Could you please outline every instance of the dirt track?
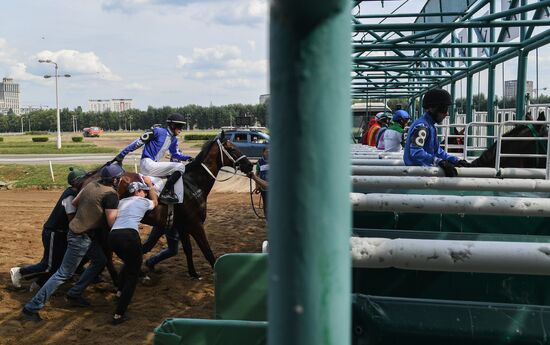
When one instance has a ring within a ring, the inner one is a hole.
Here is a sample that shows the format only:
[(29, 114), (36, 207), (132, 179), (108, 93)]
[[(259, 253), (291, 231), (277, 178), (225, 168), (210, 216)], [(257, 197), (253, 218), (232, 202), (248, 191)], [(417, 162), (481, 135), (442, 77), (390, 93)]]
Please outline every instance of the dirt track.
[[(214, 310), (213, 272), (194, 243), (194, 257), (197, 269), (204, 279), (199, 281), (189, 279), (181, 250), (177, 257), (169, 259), (157, 266), (164, 273), (153, 276), (153, 286), (138, 286), (128, 313), (132, 320), (116, 327), (108, 323), (114, 309), (112, 286), (108, 281), (88, 287), (85, 296), (91, 300), (93, 307), (82, 309), (70, 309), (62, 297), (70, 284), (65, 284), (52, 299), (41, 314), (45, 321), (38, 324), (21, 321), (18, 316), (23, 304), (34, 295), (26, 289), (17, 291), (12, 288), (9, 275), (9, 267), (36, 263), (42, 255), (41, 228), (61, 191), (0, 191), (0, 344), (151, 344), (153, 337), (152, 330), (167, 317), (212, 318)], [(248, 190), (247, 183), (232, 181), (233, 187), (219, 185), (209, 197), (206, 229), (209, 240), (216, 256), (232, 252), (259, 252), (266, 235), (264, 222), (256, 218), (251, 209), (248, 193), (220, 193), (223, 188), (234, 190)], [(146, 225), (141, 231), (142, 240), (146, 237), (150, 228)], [(152, 250), (157, 253), (166, 243), (162, 241)]]

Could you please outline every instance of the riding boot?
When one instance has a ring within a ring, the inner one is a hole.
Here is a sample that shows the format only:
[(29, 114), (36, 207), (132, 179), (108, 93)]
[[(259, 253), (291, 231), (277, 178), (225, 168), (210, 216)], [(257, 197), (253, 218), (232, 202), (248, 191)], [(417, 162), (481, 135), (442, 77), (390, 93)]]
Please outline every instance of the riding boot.
[(179, 179), (182, 175), (180, 171), (175, 171), (167, 180), (162, 192), (159, 197), (160, 200), (166, 203), (176, 203), (179, 201), (177, 196), (174, 191), (174, 186), (175, 184)]

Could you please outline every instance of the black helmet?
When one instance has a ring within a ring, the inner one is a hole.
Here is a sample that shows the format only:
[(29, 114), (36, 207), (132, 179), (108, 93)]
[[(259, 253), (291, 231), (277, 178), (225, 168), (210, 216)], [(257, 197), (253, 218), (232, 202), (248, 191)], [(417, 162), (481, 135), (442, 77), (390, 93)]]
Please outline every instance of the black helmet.
[(424, 108), (440, 106), (450, 106), (452, 103), (451, 95), (447, 91), (443, 89), (432, 89), (425, 94), (423, 99), (422, 106)]
[(121, 177), (124, 172), (125, 172), (123, 168), (120, 165), (116, 164), (112, 164), (108, 163), (110, 164), (105, 165), (103, 169), (101, 171), (101, 177), (103, 181), (112, 181), (113, 179)]
[(176, 113), (172, 113), (174, 114), (169, 115), (166, 121), (166, 123), (170, 124), (171, 123), (182, 126), (186, 124), (185, 119), (185, 118), (182, 114)]

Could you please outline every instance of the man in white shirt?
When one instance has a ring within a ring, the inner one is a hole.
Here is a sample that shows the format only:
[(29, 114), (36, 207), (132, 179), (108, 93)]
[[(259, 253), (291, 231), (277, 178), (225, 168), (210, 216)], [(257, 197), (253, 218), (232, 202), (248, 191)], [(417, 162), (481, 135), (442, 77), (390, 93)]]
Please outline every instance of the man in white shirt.
[(118, 289), (117, 295), (119, 298), (116, 310), (112, 320), (113, 325), (119, 324), (123, 322), (127, 319), (125, 313), (134, 293), (140, 272), (143, 258), (141, 241), (139, 235), (139, 225), (146, 212), (154, 209), (158, 204), (157, 196), (149, 177), (143, 177), (145, 183), (137, 182), (130, 183), (127, 191), (133, 195), (123, 199), (119, 202), (118, 214), (108, 238), (108, 242), (110, 247), (124, 263), (119, 276)]

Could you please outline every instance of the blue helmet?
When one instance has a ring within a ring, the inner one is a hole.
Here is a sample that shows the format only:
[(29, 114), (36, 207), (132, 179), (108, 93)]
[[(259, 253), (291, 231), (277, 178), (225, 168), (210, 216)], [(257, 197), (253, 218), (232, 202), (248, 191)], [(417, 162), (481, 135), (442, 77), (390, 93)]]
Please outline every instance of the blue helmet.
[(398, 110), (393, 114), (392, 119), (395, 123), (396, 122), (401, 119), (408, 120), (410, 119), (410, 116), (408, 112), (404, 110)]
[(107, 164), (101, 171), (101, 177), (103, 181), (110, 181), (121, 176), (125, 172), (123, 168), (120, 165), (116, 164)]

